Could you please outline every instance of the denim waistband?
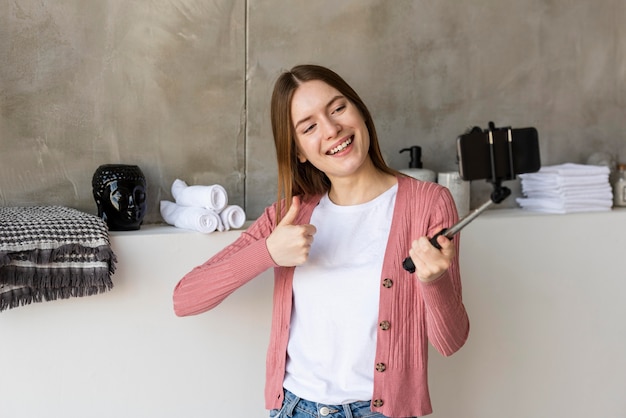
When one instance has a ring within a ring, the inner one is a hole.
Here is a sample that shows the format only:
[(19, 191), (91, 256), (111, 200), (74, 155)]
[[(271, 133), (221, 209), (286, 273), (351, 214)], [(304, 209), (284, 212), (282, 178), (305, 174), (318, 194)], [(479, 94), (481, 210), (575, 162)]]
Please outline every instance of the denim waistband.
[(303, 416), (315, 418), (385, 418), (381, 414), (371, 411), (370, 407), (371, 401), (359, 401), (347, 404), (337, 405), (333, 405), (318, 403), (299, 398), (298, 396), (285, 389), (284, 404), (282, 411), (285, 417)]

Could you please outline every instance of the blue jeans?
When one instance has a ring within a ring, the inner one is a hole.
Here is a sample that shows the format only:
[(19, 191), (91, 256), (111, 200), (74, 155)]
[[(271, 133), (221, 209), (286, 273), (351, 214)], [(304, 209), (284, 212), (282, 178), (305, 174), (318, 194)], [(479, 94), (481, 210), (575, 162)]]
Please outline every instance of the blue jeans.
[(283, 404), (281, 409), (271, 410), (269, 416), (271, 418), (386, 418), (382, 414), (370, 411), (370, 401), (360, 401), (342, 405), (331, 405), (321, 404), (305, 400), (298, 397), (286, 389)]

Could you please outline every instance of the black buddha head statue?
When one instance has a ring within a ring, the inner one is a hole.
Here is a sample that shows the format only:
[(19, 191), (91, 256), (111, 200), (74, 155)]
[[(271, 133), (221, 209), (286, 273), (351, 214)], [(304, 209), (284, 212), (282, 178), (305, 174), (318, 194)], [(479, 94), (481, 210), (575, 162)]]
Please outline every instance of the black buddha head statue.
[(109, 230), (118, 231), (139, 230), (147, 209), (146, 198), (146, 180), (141, 170), (137, 165), (114, 164), (107, 164), (99, 166), (92, 178), (93, 195), (98, 209), (98, 215), (107, 223)]

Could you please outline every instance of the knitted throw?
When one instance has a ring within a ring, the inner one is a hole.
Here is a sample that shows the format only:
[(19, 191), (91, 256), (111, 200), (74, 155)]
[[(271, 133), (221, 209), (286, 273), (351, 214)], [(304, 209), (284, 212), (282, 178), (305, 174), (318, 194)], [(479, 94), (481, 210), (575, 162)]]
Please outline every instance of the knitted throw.
[(37, 206), (33, 207), (0, 207), (0, 311), (36, 302), (91, 295), (110, 290), (113, 286), (110, 276), (114, 273), (116, 258), (111, 248), (106, 223), (99, 217), (61, 206)]

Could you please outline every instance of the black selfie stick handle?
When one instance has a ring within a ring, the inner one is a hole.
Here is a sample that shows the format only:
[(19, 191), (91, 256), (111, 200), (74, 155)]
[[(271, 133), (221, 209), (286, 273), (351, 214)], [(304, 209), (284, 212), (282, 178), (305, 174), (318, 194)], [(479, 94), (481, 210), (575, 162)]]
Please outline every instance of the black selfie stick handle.
[(432, 245), (439, 250), (441, 250), (441, 247), (437, 241), (437, 238), (442, 235), (445, 235), (448, 230), (449, 229), (445, 228), (443, 229), (431, 238), (430, 237), (429, 241), (431, 244)]
[[(439, 232), (431, 238), (429, 240), (431, 244), (432, 245), (436, 248), (440, 250), (441, 248), (442, 247), (438, 244), (437, 239), (439, 236), (446, 234), (448, 230), (446, 227)], [(415, 273), (415, 266), (411, 258), (410, 257), (406, 257), (403, 262), (403, 268), (407, 271), (411, 273)]]
[(403, 268), (410, 273), (415, 273), (415, 266), (411, 258), (409, 257), (408, 257), (404, 259), (403, 264)]

